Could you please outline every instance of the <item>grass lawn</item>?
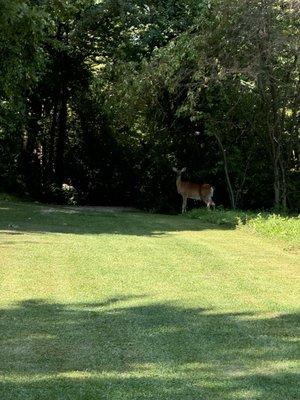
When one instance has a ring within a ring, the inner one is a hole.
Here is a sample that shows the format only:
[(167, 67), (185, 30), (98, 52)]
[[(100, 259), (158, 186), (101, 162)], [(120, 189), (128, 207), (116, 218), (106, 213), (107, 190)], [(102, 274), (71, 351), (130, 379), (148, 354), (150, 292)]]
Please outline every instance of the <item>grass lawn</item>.
[(181, 216), (167, 216), (131, 212), (123, 213), (67, 212), (59, 207), (53, 212), (42, 205), (2, 201), (0, 208), (0, 400), (198, 400), (231, 399), (288, 400), (300, 398), (297, 382), (297, 327), (299, 320), (299, 283), (296, 278), (300, 263), (299, 252), (295, 247), (287, 248), (284, 242), (261, 236), (247, 230), (231, 228)]

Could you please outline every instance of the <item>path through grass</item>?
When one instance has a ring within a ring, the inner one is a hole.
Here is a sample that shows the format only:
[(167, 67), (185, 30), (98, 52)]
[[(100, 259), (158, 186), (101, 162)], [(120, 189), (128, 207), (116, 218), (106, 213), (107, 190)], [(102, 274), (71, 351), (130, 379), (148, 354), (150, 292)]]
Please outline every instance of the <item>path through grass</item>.
[(51, 212), (46, 207), (30, 204), (1, 202), (0, 210), (0, 399), (7, 400), (103, 400), (221, 400), (246, 399), (273, 400), (298, 399), (297, 373), (297, 331), (299, 294), (296, 273), (300, 262), (297, 250), (287, 251), (281, 242), (263, 238), (242, 230), (236, 230), (179, 216), (168, 216), (137, 213), (69, 213), (59, 208)]

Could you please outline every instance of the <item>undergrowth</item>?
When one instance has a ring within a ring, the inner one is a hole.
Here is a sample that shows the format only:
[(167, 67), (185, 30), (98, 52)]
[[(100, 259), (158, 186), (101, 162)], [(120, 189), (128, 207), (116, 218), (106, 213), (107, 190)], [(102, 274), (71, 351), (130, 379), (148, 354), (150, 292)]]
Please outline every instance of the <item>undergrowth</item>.
[(274, 213), (246, 211), (235, 211), (231, 210), (217, 209), (214, 211), (209, 211), (203, 208), (199, 209), (195, 209), (187, 213), (188, 218), (198, 219), (206, 223), (210, 223), (222, 226), (226, 226), (234, 229), (235, 228), (249, 229), (266, 237), (283, 240), (295, 244), (300, 244), (300, 216), (291, 216)]

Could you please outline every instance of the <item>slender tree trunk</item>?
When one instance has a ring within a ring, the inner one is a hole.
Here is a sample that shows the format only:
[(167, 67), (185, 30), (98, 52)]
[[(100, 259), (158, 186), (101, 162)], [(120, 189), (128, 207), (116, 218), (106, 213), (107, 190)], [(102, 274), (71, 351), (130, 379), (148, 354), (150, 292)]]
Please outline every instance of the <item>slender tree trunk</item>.
[(235, 205), (237, 208), (240, 203), (242, 197), (242, 193), (246, 179), (248, 170), (250, 164), (250, 160), (252, 156), (252, 151), (250, 151), (250, 152), (247, 159), (243, 174), (240, 185), (236, 191), (235, 201)]
[(226, 150), (223, 145), (221, 140), (219, 136), (215, 133), (215, 136), (217, 140), (223, 156), (224, 165), (224, 169), (227, 185), (228, 190), (232, 209), (236, 210), (235, 198), (231, 182), (228, 169), (227, 157)]
[(286, 173), (286, 169), (284, 163), (281, 158), (280, 163), (281, 174), (282, 184), (281, 203), (283, 210), (286, 211), (287, 207), (287, 186)]
[(57, 184), (60, 185), (62, 184), (65, 177), (64, 174), (64, 155), (66, 139), (67, 117), (67, 96), (65, 91), (62, 95), (58, 120), (56, 148), (55, 161), (55, 176)]
[(40, 131), (40, 127), (38, 123), (41, 117), (41, 107), (40, 100), (34, 95), (30, 97), (28, 105), (30, 111), (25, 130), (25, 134), (23, 144), (22, 165), (22, 173), (25, 185), (29, 193), (39, 196), (42, 189), (42, 147), (39, 141)]
[[(55, 180), (58, 185), (61, 186), (65, 177), (64, 168), (64, 156), (67, 133), (67, 114), (68, 92), (67, 83), (68, 79), (67, 72), (65, 68), (66, 58), (66, 54), (60, 51), (58, 60), (59, 82), (59, 93), (58, 97), (59, 101), (59, 107), (57, 111), (57, 134), (56, 138), (54, 160)], [(59, 25), (57, 35), (62, 42), (68, 43), (68, 32), (66, 26)]]
[(279, 169), (277, 164), (274, 164), (274, 203), (276, 207), (279, 207), (280, 205), (280, 184)]
[(48, 182), (52, 182), (53, 180), (54, 175), (55, 171), (54, 159), (55, 151), (55, 140), (57, 123), (58, 105), (58, 99), (56, 98), (54, 102), (51, 125), (49, 132), (48, 153), (48, 157), (46, 169), (46, 179)]
[[(64, 156), (67, 133), (67, 114), (68, 92), (67, 82), (68, 78), (66, 68), (66, 55), (61, 49), (57, 55), (57, 59), (58, 85), (55, 99), (54, 100), (52, 124), (50, 130), (50, 149), (49, 158), (52, 175), (52, 180), (55, 181), (58, 186), (62, 185), (64, 178)], [(68, 43), (68, 36), (67, 27), (59, 23), (57, 33), (57, 39), (62, 42)]]
[(282, 131), (280, 128), (279, 107), (280, 109), (278, 92), (274, 75), (273, 65), (269, 55), (272, 44), (270, 41), (270, 30), (268, 25), (268, 21), (264, 15), (268, 15), (269, 3), (262, 3), (262, 17), (260, 33), (260, 39), (258, 46), (260, 65), (260, 73), (258, 77), (258, 85), (267, 116), (267, 133), (271, 148), (271, 157), (274, 173), (274, 179), (273, 183), (274, 191), (274, 203), (275, 207), (281, 207), (281, 202), (282, 182), (281, 178), (280, 163), (282, 155), (280, 149), (280, 139)]

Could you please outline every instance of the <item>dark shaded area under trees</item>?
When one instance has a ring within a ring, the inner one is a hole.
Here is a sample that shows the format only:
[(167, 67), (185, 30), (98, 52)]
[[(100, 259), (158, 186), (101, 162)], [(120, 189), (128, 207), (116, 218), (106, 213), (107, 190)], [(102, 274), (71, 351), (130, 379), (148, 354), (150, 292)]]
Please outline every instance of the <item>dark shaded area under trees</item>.
[[(111, 205), (130, 205), (152, 210), (168, 212), (178, 210), (179, 203), (172, 166), (187, 167), (190, 180), (212, 183), (216, 188), (216, 203), (235, 208), (270, 208), (300, 210), (299, 180), (300, 75), (299, 60), (300, 4), (292, 0), (237, 1), (155, 0), (142, 1), (134, 0), (54, 0), (0, 0), (0, 189), (22, 194), (47, 202)], [(63, 182), (76, 188), (76, 196), (72, 196), (62, 189)]]

